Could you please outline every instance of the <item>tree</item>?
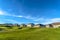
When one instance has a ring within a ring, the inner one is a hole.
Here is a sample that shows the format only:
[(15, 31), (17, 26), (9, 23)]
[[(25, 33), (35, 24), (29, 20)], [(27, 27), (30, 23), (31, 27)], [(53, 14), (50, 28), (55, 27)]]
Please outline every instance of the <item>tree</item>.
[(5, 23), (5, 27), (9, 28), (10, 30), (13, 26), (13, 24), (9, 23)]

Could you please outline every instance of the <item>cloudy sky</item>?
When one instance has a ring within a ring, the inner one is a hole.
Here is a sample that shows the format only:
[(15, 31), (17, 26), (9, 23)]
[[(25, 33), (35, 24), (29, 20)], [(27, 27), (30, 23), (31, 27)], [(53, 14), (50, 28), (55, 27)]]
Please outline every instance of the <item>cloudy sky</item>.
[(60, 0), (0, 0), (0, 23), (20, 23), (18, 24), (23, 23), (39, 23), (46, 24), (56, 22), (60, 22)]

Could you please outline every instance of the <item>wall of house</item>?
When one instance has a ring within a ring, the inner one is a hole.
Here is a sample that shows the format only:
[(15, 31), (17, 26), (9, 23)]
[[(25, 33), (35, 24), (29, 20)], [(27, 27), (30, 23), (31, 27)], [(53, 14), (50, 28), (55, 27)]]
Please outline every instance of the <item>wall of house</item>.
[(32, 27), (32, 25), (27, 25), (27, 27)]
[(60, 28), (60, 25), (53, 25), (54, 28)]
[(50, 26), (48, 25), (46, 25), (46, 28), (50, 28)]
[(41, 27), (39, 25), (35, 25), (34, 27)]
[(53, 25), (51, 24), (47, 25), (46, 24), (46, 28), (53, 28)]

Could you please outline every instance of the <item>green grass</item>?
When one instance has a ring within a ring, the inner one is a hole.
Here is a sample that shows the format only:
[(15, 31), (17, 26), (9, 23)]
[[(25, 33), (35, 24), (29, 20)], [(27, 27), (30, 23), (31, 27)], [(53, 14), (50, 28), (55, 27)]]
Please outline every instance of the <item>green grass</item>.
[(20, 29), (16, 31), (3, 32), (0, 33), (0, 40), (60, 40), (60, 28), (52, 29), (54, 28), (22, 28), (24, 29)]

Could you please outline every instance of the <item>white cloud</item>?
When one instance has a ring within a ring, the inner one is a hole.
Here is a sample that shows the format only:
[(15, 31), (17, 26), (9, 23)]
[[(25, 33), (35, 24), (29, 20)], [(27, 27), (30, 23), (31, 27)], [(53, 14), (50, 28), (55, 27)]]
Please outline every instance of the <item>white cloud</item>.
[[(42, 22), (42, 24), (49, 24), (55, 22), (60, 22), (60, 18), (50, 18), (38, 17), (33, 17), (29, 15), (27, 16), (19, 15), (9, 14), (8, 12), (1, 10), (0, 11), (0, 15), (10, 16), (14, 17), (23, 18), (27, 19), (32, 20), (38, 23), (38, 22)], [(18, 23), (20, 23), (14, 20), (7, 20), (10, 21)]]
[(44, 24), (48, 24), (56, 22), (60, 22), (60, 18), (50, 18), (52, 19), (47, 19), (43, 20), (46, 21), (42, 23)]
[(18, 16), (15, 17), (24, 17), (20, 15)]
[(43, 21), (45, 19), (41, 17), (42, 18), (37, 18), (33, 20), (35, 21)]
[(3, 19), (6, 21), (14, 23), (21, 23), (17, 21), (12, 19)]
[[(40, 18), (36, 19), (30, 19), (32, 20), (38, 23), (35, 24), (41, 23), (42, 20), (42, 24), (49, 24), (55, 22), (60, 22), (60, 18), (50, 18), (52, 19), (44, 18)], [(18, 21), (12, 20), (7, 20), (9, 21), (17, 23), (20, 23)], [(37, 20), (38, 21), (36, 21), (36, 20)], [(21, 21), (21, 23), (22, 23), (22, 22)]]
[(40, 17), (42, 18), (34, 17), (33, 17), (29, 15), (30, 16), (26, 16), (18, 15), (20, 16), (16, 15), (15, 17), (23, 18), (28, 19), (35, 21), (41, 21), (42, 20), (43, 22), (44, 18)]
[(11, 14), (8, 14), (8, 12), (1, 10), (0, 11), (0, 15), (5, 15), (9, 16)]
[(29, 16), (31, 15), (26, 16), (20, 15), (9, 14), (9, 13), (3, 10), (0, 10), (0, 15), (9, 16), (11, 16), (21, 18), (29, 19), (35, 21), (39, 21), (43, 19), (44, 18), (40, 18)]
[(0, 15), (4, 15), (6, 13), (0, 10)]
[(23, 18), (28, 19), (32, 19), (32, 20), (36, 18), (29, 16), (17, 15), (15, 15), (15, 17)]
[(28, 19), (32, 19), (32, 20), (36, 18), (34, 17), (33, 17), (29, 15), (30, 16), (24, 16), (24, 18)]

